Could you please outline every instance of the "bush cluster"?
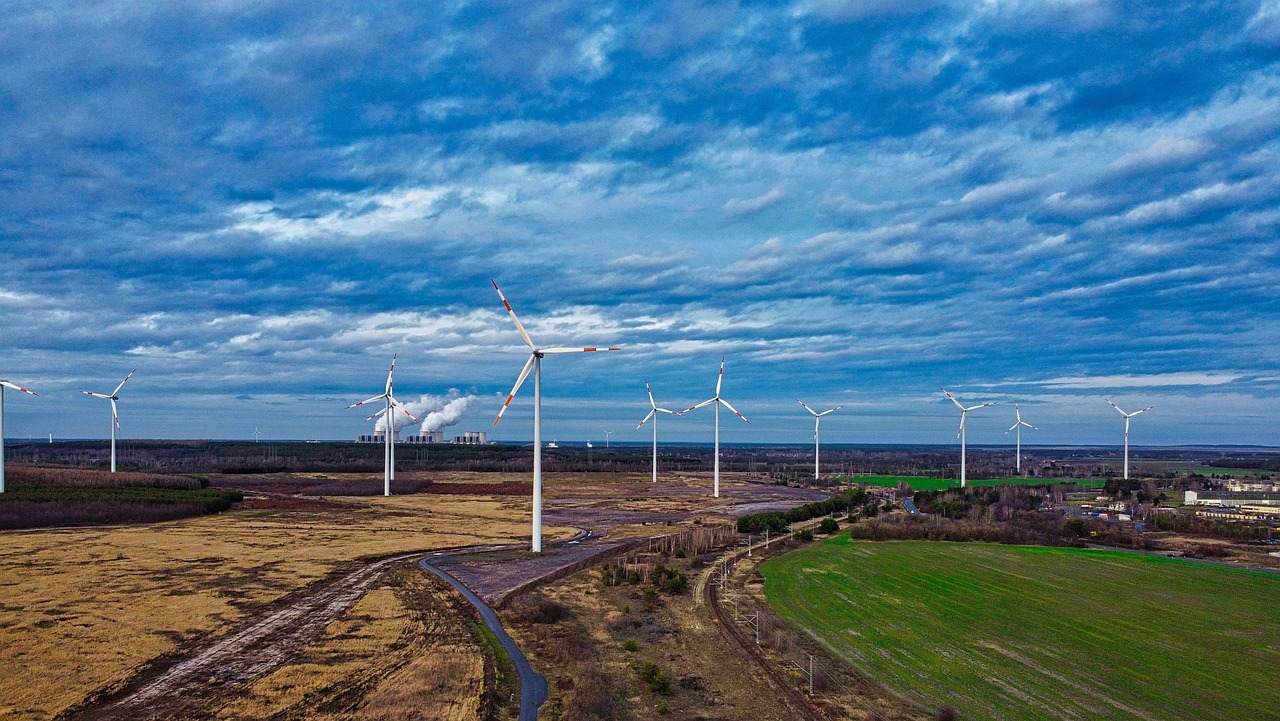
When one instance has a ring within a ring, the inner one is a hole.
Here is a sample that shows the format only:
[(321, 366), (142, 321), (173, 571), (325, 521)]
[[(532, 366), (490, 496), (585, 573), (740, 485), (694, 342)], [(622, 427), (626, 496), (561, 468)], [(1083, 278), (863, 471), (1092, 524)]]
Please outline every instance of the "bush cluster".
[(605, 586), (636, 585), (647, 582), (652, 588), (673, 595), (677, 595), (683, 592), (688, 586), (688, 577), (679, 569), (667, 567), (662, 563), (656, 564), (648, 573), (647, 578), (637, 570), (633, 569), (629, 570), (621, 564), (606, 563), (601, 567), (600, 576), (602, 582)]
[(640, 669), (640, 674), (642, 679), (650, 690), (662, 695), (669, 695), (672, 691), (672, 684), (669, 677), (653, 662), (645, 662)]

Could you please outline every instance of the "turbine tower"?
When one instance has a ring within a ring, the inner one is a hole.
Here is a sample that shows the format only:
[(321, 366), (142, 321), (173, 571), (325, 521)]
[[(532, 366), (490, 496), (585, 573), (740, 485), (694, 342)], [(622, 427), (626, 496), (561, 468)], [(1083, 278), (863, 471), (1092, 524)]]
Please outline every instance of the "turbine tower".
[(996, 402), (989, 402), (967, 408), (960, 403), (955, 397), (944, 389), (941, 389), (944, 394), (949, 399), (961, 410), (961, 418), (957, 435), (961, 441), (961, 472), (960, 476), (961, 484), (961, 488), (966, 488), (966, 444), (965, 421), (968, 412), (996, 404)]
[(1016, 423), (1005, 432), (1006, 436), (1010, 432), (1016, 430), (1016, 438), (1017, 448), (1015, 457), (1017, 471), (1021, 476), (1020, 455), (1020, 441), (1021, 427), (1025, 426), (1034, 430), (1039, 430), (1035, 426), (1026, 422), (1021, 419), (1019, 405), (1015, 402)]
[(30, 395), (37, 396), (38, 394), (8, 381), (0, 380), (0, 493), (5, 493), (5, 474), (4, 465), (5, 461), (4, 448), (4, 434), (3, 427), (4, 405), (4, 389), (8, 388), (22, 392)]
[(844, 406), (838, 406), (818, 413), (797, 398), (798, 403), (804, 407), (815, 419), (814, 437), (815, 445), (815, 466), (814, 477), (816, 481), (819, 477), (819, 426), (821, 417), (841, 409)]
[(563, 347), (539, 348), (534, 343), (495, 281), (491, 279), (493, 285), (513, 321), (520, 336), (531, 352), (511, 391), (499, 412), (493, 425), (497, 425), (505, 411), (530, 373), (534, 372), (534, 461), (533, 466), (534, 478), (532, 520), (532, 552), (540, 553), (542, 549), (542, 520), (541, 415), (541, 380), (540, 376), (541, 360), (545, 355), (583, 352), (616, 351), (621, 349), (614, 347), (607, 348), (597, 347)]
[(1125, 421), (1124, 444), (1124, 479), (1129, 480), (1129, 436), (1130, 422), (1131, 418), (1152, 409), (1153, 408), (1149, 406), (1132, 413), (1127, 413), (1120, 408), (1108, 398), (1104, 399), (1123, 416)]
[(393, 358), (387, 378), (384, 393), (345, 407), (348, 409), (383, 399), (385, 407), (365, 420), (372, 420), (382, 415), (384, 424), (384, 496), (391, 496), (391, 482), (394, 478), (394, 420), (398, 412), (402, 412), (415, 423), (419, 421), (399, 402), (393, 397), (393, 378), (395, 362), (398, 354), (393, 354)]
[(714, 456), (714, 484), (713, 497), (719, 498), (720, 476), (719, 427), (719, 409), (721, 404), (749, 424), (750, 422), (730, 404), (720, 396), (723, 377), (724, 363), (723, 356), (716, 386), (716, 394), (711, 398), (695, 405), (684, 411), (688, 412), (715, 403), (715, 433)]
[(652, 482), (656, 484), (657, 478), (658, 461), (657, 446), (657, 413), (664, 413), (682, 416), (684, 412), (677, 412), (662, 408), (656, 406), (648, 381), (646, 379), (646, 388), (651, 406), (651, 410), (644, 418), (636, 428), (637, 431), (647, 422), (653, 418), (653, 445), (652, 468)]
[(115, 474), (117, 466), (116, 445), (116, 432), (120, 426), (116, 401), (119, 400), (118, 394), (127, 381), (137, 372), (134, 368), (122, 381), (110, 395), (86, 391), (80, 391), (87, 395), (108, 400), (110, 401), (113, 422), (111, 428), (111, 472)]

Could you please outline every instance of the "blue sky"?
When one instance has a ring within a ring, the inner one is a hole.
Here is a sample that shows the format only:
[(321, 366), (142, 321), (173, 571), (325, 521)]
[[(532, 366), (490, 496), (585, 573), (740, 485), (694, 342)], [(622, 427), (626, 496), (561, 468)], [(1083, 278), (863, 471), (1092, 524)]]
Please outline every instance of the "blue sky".
[[(7, 397), (6, 436), (105, 437), (107, 405), (76, 391), (108, 391), (136, 366), (121, 403), (123, 437), (216, 437), (349, 438), (371, 427), (347, 404), (377, 393), (396, 352), (398, 397), (476, 395), (454, 431), (488, 428), (527, 355), (488, 279), (496, 279), (539, 344), (620, 344), (621, 353), (551, 357), (544, 366), (546, 436), (641, 441), (647, 377), (661, 405), (688, 406), (711, 395), (720, 356), (727, 357), (724, 393), (753, 423), (724, 422), (725, 441), (805, 442), (813, 424), (794, 400), (846, 409), (823, 420), (829, 443), (952, 442), (957, 418), (939, 385), (968, 402), (1002, 401), (970, 417), (971, 443), (1003, 443), (1016, 400), (1039, 430), (1028, 443), (1118, 443), (1123, 422), (1101, 399), (1156, 409), (1134, 421), (1135, 444), (1280, 443), (1280, 242), (1280, 3), (956, 2), (632, 3), (290, 3), (228, 2), (16, 2), (0, 23), (0, 375), (43, 392), (39, 399)], [(493, 436), (513, 439), (531, 436), (531, 386), (525, 386)], [(709, 441), (711, 414), (704, 410), (661, 426), (671, 440)]]

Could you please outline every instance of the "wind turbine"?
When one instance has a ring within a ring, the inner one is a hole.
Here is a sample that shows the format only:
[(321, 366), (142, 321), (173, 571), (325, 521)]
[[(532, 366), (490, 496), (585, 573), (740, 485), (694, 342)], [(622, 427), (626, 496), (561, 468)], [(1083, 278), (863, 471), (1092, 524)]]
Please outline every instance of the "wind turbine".
[(1015, 408), (1016, 420), (1015, 424), (1008, 429), (1005, 434), (1016, 430), (1017, 448), (1015, 457), (1016, 461), (1017, 472), (1021, 475), (1020, 458), (1020, 441), (1021, 427), (1025, 426), (1034, 430), (1039, 430), (1035, 426), (1026, 422), (1021, 419), (1019, 405), (1015, 402)]
[(415, 417), (399, 402), (393, 397), (393, 377), (395, 362), (398, 354), (393, 354), (393, 358), (385, 385), (385, 390), (383, 394), (359, 402), (346, 407), (347, 409), (384, 399), (385, 407), (365, 420), (372, 420), (382, 415), (384, 423), (384, 440), (385, 444), (384, 459), (384, 496), (391, 496), (390, 484), (394, 477), (394, 417), (397, 411), (402, 412), (415, 423), (421, 422)]
[(648, 394), (651, 406), (651, 410), (644, 418), (636, 428), (636, 431), (652, 418), (653, 420), (653, 446), (652, 469), (652, 482), (656, 484), (657, 478), (658, 459), (657, 450), (657, 413), (664, 413), (682, 416), (683, 412), (676, 412), (663, 408), (657, 407), (646, 379), (646, 390)]
[(1120, 408), (1108, 398), (1104, 399), (1123, 416), (1125, 421), (1125, 437), (1124, 460), (1124, 479), (1129, 480), (1129, 437), (1130, 419), (1135, 416), (1152, 409), (1153, 408), (1149, 406), (1132, 413), (1127, 413)]
[(38, 394), (8, 381), (0, 380), (0, 493), (5, 493), (4, 448), (3, 418), (4, 410), (4, 389), (8, 388), (32, 395), (37, 396)]
[(610, 437), (613, 432), (614, 431), (604, 430), (603, 432), (605, 433), (606, 437), (606, 448), (610, 448), (609, 441)]
[(255, 443), (261, 442), (260, 441), (260, 437), (261, 433), (257, 427), (255, 427), (254, 435), (255, 437)]
[(961, 410), (961, 418), (957, 435), (961, 440), (961, 472), (960, 476), (961, 484), (961, 488), (966, 488), (966, 447), (965, 420), (968, 412), (996, 404), (996, 402), (990, 402), (966, 408), (948, 392), (943, 389), (941, 389), (944, 394), (949, 399)]
[(533, 444), (534, 456), (533, 470), (534, 478), (532, 520), (532, 552), (540, 554), (542, 543), (542, 520), (541, 417), (541, 380), (540, 376), (541, 360), (545, 355), (583, 352), (616, 351), (621, 349), (614, 347), (607, 348), (595, 347), (563, 347), (539, 348), (534, 343), (495, 281), (491, 279), (493, 285), (514, 323), (519, 334), (531, 353), (493, 424), (495, 427), (532, 370), (535, 378), (534, 393), (534, 440)]
[(110, 395), (103, 394), (87, 391), (80, 391), (87, 395), (108, 400), (110, 401), (112, 414), (113, 423), (111, 429), (111, 473), (116, 472), (117, 463), (116, 460), (116, 431), (120, 427), (116, 403), (119, 399), (118, 394), (127, 381), (137, 372), (134, 368), (121, 382)]
[(724, 366), (723, 356), (717, 381), (715, 396), (691, 407), (684, 412), (688, 412), (715, 403), (715, 438), (714, 461), (714, 487), (713, 496), (717, 498), (720, 496), (719, 488), (720, 466), (719, 439), (719, 409), (722, 404), (749, 424), (750, 422), (730, 404), (720, 397)]
[(815, 471), (814, 476), (815, 480), (819, 478), (819, 426), (821, 417), (841, 409), (844, 406), (838, 406), (818, 413), (797, 398), (798, 403), (804, 407), (807, 411), (815, 417), (815, 428), (814, 432), (815, 450)]

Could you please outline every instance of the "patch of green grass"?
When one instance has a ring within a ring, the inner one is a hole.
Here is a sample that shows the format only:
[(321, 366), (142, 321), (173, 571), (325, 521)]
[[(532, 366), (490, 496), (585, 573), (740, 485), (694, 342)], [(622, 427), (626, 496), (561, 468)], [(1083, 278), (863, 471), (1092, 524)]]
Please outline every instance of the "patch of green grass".
[(1078, 719), (1233, 719), (1270, 717), (1280, 705), (1280, 685), (1267, 682), (1280, 661), (1280, 617), (1274, 602), (1280, 592), (1280, 576), (1115, 551), (960, 543), (902, 542), (860, 543), (845, 534), (770, 560), (763, 567), (766, 597), (775, 611), (810, 632), (833, 653), (890, 688), (932, 708), (951, 703), (965, 718)]
[[(943, 479), (934, 477), (878, 475), (843, 476), (843, 480), (853, 483), (865, 483), (869, 485), (881, 487), (895, 487), (900, 483), (905, 483), (911, 487), (913, 491), (921, 491), (942, 490), (950, 488), (958, 488), (960, 484), (958, 479)], [(967, 481), (968, 486), (985, 487), (1013, 484), (1034, 485), (1047, 485), (1061, 483), (1074, 483), (1083, 487), (1102, 487), (1105, 483), (1105, 479), (1067, 479), (1045, 478), (999, 478), (995, 479), (976, 479)]]

